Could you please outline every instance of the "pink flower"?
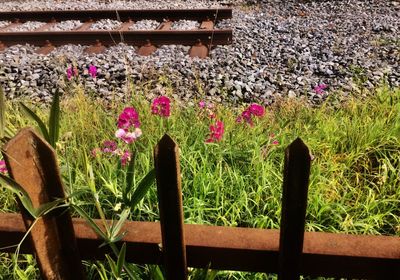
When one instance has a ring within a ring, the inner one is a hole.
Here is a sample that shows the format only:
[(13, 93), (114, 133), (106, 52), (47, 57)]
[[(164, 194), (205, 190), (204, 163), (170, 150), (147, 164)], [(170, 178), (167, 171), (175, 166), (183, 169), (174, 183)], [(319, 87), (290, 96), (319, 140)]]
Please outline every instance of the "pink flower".
[(325, 84), (320, 84), (314, 87), (314, 91), (316, 94), (320, 94), (320, 95), (324, 93), (324, 91), (327, 87), (327, 85)]
[(91, 78), (96, 78), (97, 74), (97, 70), (96, 66), (95, 66), (91, 64), (89, 67), (89, 74), (93, 77)]
[(120, 139), (124, 141), (125, 143), (129, 144), (133, 142), (139, 137), (142, 135), (142, 132), (140, 128), (134, 128), (136, 129), (132, 132), (127, 131), (129, 130), (121, 129), (121, 128), (116, 131), (115, 136)]
[(120, 158), (121, 162), (122, 167), (123, 166), (127, 166), (126, 165), (131, 159), (131, 153), (128, 151), (124, 151)]
[(206, 104), (206, 102), (202, 100), (202, 101), (199, 102), (199, 106), (201, 109), (205, 108)]
[(170, 100), (169, 98), (165, 96), (162, 96), (155, 99), (154, 100), (151, 107), (152, 113), (152, 114), (159, 115), (162, 117), (169, 117), (170, 115)]
[(4, 174), (8, 172), (5, 161), (4, 160), (0, 160), (0, 173), (3, 173)]
[(237, 123), (241, 123), (243, 121), (247, 122), (250, 126), (253, 126), (253, 116), (260, 117), (264, 116), (265, 112), (265, 110), (263, 106), (256, 104), (251, 104), (247, 109), (242, 112), (241, 116), (239, 116), (236, 120)]
[(117, 149), (117, 143), (114, 141), (113, 141), (108, 140), (103, 142), (103, 147), (102, 152), (105, 153), (114, 153)]
[(133, 127), (138, 128), (140, 127), (139, 116), (139, 115), (133, 107), (126, 107), (120, 115), (118, 119), (118, 125), (117, 123), (118, 128), (120, 128), (126, 130), (133, 126)]
[(78, 76), (78, 72), (76, 68), (72, 66), (69, 66), (71, 67), (67, 68), (67, 76), (68, 80), (72, 80), (70, 79), (74, 76)]
[(265, 112), (265, 110), (263, 106), (256, 104), (251, 104), (248, 109), (251, 113), (251, 114), (255, 116), (260, 117), (264, 116)]
[(277, 140), (273, 140), (272, 143), (272, 145), (279, 145), (279, 141)]
[(221, 141), (224, 133), (224, 125), (222, 121), (218, 121), (218, 119), (215, 123), (215, 125), (210, 125), (209, 130), (210, 128), (210, 135), (208, 139), (207, 138), (206, 143), (215, 142)]
[(94, 159), (95, 158), (98, 156), (99, 152), (101, 152), (101, 149), (99, 148), (95, 148), (91, 150), (91, 155)]

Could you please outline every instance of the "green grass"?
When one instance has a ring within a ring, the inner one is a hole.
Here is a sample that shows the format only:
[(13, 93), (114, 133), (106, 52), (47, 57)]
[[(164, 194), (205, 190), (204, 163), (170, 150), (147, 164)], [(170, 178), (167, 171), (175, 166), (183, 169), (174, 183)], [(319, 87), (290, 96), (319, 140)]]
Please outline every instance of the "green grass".
[[(171, 117), (166, 121), (150, 114), (150, 103), (144, 98), (140, 88), (136, 90), (128, 103), (94, 101), (80, 86), (73, 89), (61, 101), (61, 115), (60, 140), (56, 146), (67, 193), (88, 188), (89, 183), (85, 171), (84, 153), (89, 155), (92, 149), (101, 146), (102, 141), (114, 139), (117, 117), (125, 106), (133, 106), (139, 111), (143, 136), (134, 144), (136, 151), (135, 182), (139, 181), (153, 166), (152, 151), (158, 141), (166, 131), (179, 144), (185, 222), (189, 223), (266, 228), (279, 228), (284, 149), (299, 135), (310, 149), (314, 158), (311, 171), (306, 222), (306, 231), (342, 232), (360, 234), (379, 234), (400, 236), (400, 90), (383, 86), (373, 91), (341, 101), (337, 100), (334, 93), (320, 107), (313, 107), (301, 100), (278, 100), (266, 109), (265, 117), (256, 120), (254, 127), (236, 123), (235, 119), (243, 109), (217, 105), (214, 113), (225, 123), (225, 133), (222, 142), (206, 144), (210, 121), (206, 113), (197, 107), (178, 103), (173, 104)], [(121, 208), (130, 207), (121, 200), (126, 169), (119, 166), (116, 158), (103, 156), (90, 159), (101, 204), (107, 218), (114, 218), (119, 211), (114, 210), (117, 204), (121, 202)], [(154, 184), (150, 191), (131, 213), (130, 220), (158, 220), (156, 189)], [(6, 128), (14, 133), (23, 126), (32, 125), (14, 102), (7, 102)], [(74, 203), (80, 206), (94, 218), (99, 218), (90, 194), (74, 197)], [(218, 274), (217, 279), (274, 279), (262, 274), (225, 272)], [(8, 191), (0, 191), (0, 204), (3, 212), (17, 211), (13, 196)], [(99, 273), (104, 270), (106, 275), (110, 275), (107, 263), (87, 263), (86, 267), (91, 279), (101, 279)], [(0, 275), (15, 275), (9, 255), (1, 254), (4, 260), (0, 266)], [(45, 119), (49, 110), (45, 108), (39, 108), (35, 112)], [(150, 274), (151, 267), (141, 269), (143, 278)], [(32, 273), (29, 258), (29, 265), (21, 264), (22, 268)], [(278, 145), (271, 144), (274, 139), (279, 141)]]

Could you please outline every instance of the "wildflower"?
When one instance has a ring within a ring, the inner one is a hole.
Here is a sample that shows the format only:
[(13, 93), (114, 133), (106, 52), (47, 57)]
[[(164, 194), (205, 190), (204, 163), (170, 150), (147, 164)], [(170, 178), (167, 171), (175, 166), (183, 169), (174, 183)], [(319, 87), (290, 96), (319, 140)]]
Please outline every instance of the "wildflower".
[(206, 104), (207, 103), (203, 100), (199, 102), (199, 106), (201, 109), (205, 108)]
[(96, 78), (97, 74), (97, 70), (96, 66), (95, 66), (91, 64), (89, 67), (89, 74), (93, 77), (91, 78)]
[(3, 174), (8, 172), (5, 161), (4, 160), (0, 160), (0, 173), (4, 173)]
[(316, 94), (320, 94), (320, 95), (324, 93), (324, 91), (327, 87), (327, 85), (325, 84), (320, 84), (314, 87), (314, 91)]
[(169, 98), (165, 96), (162, 96), (155, 99), (154, 100), (151, 107), (152, 113), (152, 114), (159, 115), (163, 117), (169, 117), (170, 115), (170, 100)]
[(103, 142), (103, 147), (102, 152), (105, 153), (114, 153), (117, 149), (117, 143), (114, 141), (113, 141), (108, 140)]
[(77, 76), (78, 76), (78, 72), (76, 68), (72, 66), (71, 65), (68, 69), (67, 67), (67, 76), (68, 80), (71, 80), (72, 77)]
[(242, 113), (236, 120), (237, 123), (241, 123), (243, 121), (247, 122), (250, 126), (253, 126), (253, 116), (260, 117), (264, 116), (265, 112), (265, 111), (264, 107), (258, 104), (251, 104), (247, 109), (242, 112)]
[(255, 116), (260, 117), (264, 116), (265, 112), (265, 110), (263, 106), (256, 104), (251, 104), (248, 109), (251, 113), (251, 114)]
[(91, 156), (94, 158), (96, 158), (99, 153), (100, 151), (101, 153), (101, 149), (99, 148), (95, 148), (91, 150)]
[(132, 132), (127, 131), (129, 130), (119, 128), (121, 129), (119, 129), (116, 131), (115, 136), (120, 139), (124, 141), (125, 143), (129, 144), (133, 142), (139, 137), (142, 135), (142, 132), (140, 128), (134, 128), (136, 129)]
[(215, 125), (210, 125), (209, 130), (210, 128), (210, 135), (208, 139), (207, 138), (206, 143), (215, 142), (217, 142), (221, 140), (224, 133), (224, 125), (222, 121), (217, 121), (216, 120)]
[(123, 129), (126, 130), (133, 126), (133, 127), (138, 128), (139, 128), (140, 124), (139, 119), (139, 115), (133, 107), (126, 107), (120, 115), (118, 119), (118, 123), (117, 125), (119, 129)]
[(128, 151), (124, 151), (121, 156), (120, 158), (121, 160), (121, 164), (122, 166), (126, 166), (126, 165), (131, 159), (131, 153)]
[(216, 114), (214, 113), (212, 109), (214, 108), (214, 104), (210, 103), (207, 103), (207, 102), (203, 100), (199, 102), (199, 106), (201, 109), (205, 109), (205, 111), (207, 114), (208, 118), (213, 119), (215, 119), (216, 118)]
[(272, 145), (279, 145), (279, 141), (275, 139), (275, 140), (272, 141)]

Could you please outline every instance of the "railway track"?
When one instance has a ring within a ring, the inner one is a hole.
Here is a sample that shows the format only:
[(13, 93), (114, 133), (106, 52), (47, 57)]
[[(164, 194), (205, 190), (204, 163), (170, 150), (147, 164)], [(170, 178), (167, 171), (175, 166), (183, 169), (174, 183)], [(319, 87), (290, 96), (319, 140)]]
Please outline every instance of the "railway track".
[[(0, 22), (6, 23), (0, 29), (0, 51), (9, 46), (20, 44), (28, 44), (39, 46), (37, 53), (46, 54), (52, 51), (55, 47), (67, 44), (77, 44), (90, 46), (84, 51), (91, 53), (100, 53), (108, 46), (117, 44), (121, 42), (138, 47), (137, 54), (142, 55), (150, 55), (156, 50), (157, 46), (170, 44), (191, 46), (189, 53), (190, 57), (207, 57), (211, 46), (232, 44), (232, 29), (216, 29), (215, 24), (221, 20), (232, 18), (232, 8), (217, 9), (140, 10), (111, 10), (61, 11), (36, 11), (0, 12)], [(108, 30), (91, 30), (92, 26), (97, 22), (105, 19), (121, 22), (117, 29)], [(192, 30), (172, 30), (173, 23), (180, 20), (198, 21), (198, 26)], [(79, 21), (80, 25), (73, 30), (63, 31), (51, 31), (53, 27), (58, 23), (72, 20)], [(153, 30), (132, 30), (133, 25), (143, 20), (152, 20), (158, 22), (158, 27)], [(14, 31), (25, 23), (30, 22), (41, 22), (40, 26), (30, 31)]]

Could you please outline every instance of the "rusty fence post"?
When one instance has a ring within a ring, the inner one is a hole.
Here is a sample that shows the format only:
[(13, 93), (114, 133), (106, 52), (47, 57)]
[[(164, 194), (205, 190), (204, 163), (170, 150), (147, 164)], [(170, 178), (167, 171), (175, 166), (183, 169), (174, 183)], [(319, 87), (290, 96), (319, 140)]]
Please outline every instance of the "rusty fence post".
[[(2, 151), (10, 176), (18, 183), (22, 186), (29, 195), (35, 208), (56, 198), (61, 198), (65, 197), (60, 174), (55, 153), (52, 147), (39, 136), (30, 128), (24, 128), (12, 139), (4, 146)], [(76, 240), (71, 217), (69, 211), (63, 207), (55, 210), (40, 218), (31, 231), (30, 238), (36, 253), (36, 257), (40, 270), (43, 279), (50, 280), (76, 280), (85, 279), (80, 257), (76, 244)], [(34, 220), (19, 202), (26, 229), (27, 230)]]
[(166, 133), (155, 147), (154, 155), (159, 206), (162, 238), (162, 247), (167, 280), (176, 280), (187, 279), (187, 274), (186, 251), (184, 239), (183, 222), (183, 212), (181, 186), (179, 158), (178, 146)]
[(300, 269), (303, 246), (308, 188), (311, 160), (309, 150), (299, 137), (285, 149), (284, 178), (283, 183), (282, 205), (280, 231), (279, 251), (278, 280), (292, 280), (300, 278)]

